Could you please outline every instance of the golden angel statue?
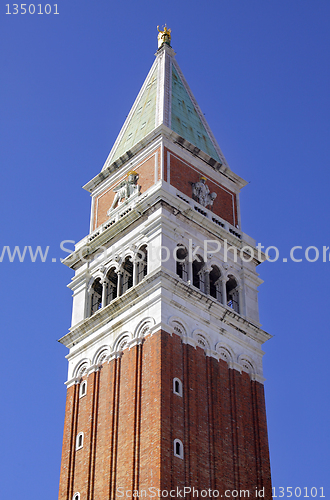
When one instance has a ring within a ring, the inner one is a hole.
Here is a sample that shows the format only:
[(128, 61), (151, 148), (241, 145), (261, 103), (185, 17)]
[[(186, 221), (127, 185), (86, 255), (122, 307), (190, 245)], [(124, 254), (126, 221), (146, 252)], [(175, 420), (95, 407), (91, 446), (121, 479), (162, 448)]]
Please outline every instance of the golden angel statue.
[(169, 45), (170, 45), (171, 39), (171, 29), (167, 28), (166, 23), (164, 27), (163, 26), (163, 31), (160, 30), (158, 25), (157, 28), (159, 33), (158, 36), (158, 48), (159, 48), (165, 43)]

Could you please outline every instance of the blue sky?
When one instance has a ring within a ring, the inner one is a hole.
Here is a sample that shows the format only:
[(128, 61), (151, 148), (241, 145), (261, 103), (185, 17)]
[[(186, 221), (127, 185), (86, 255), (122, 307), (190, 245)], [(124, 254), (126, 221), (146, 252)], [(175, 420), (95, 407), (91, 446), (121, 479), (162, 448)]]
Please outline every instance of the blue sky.
[(232, 170), (250, 182), (241, 195), (242, 229), (266, 247), (274, 245), (280, 249), (280, 260), (259, 267), (262, 284), (259, 295), (260, 316), (264, 329), (275, 336), (264, 347), (265, 386), (273, 482), (275, 487), (325, 487), (325, 496), (329, 488), (329, 354), (329, 262), (282, 262), (293, 246), (303, 246), (299, 258), (308, 246), (330, 246), (328, 223), (329, 211), (329, 94), (330, 2), (319, 0), (254, 0), (184, 1), (93, 1), (58, 0), (58, 15), (7, 14), (5, 3), (0, 7), (1, 73), (0, 94), (1, 236), (0, 252), (4, 245), (50, 248), (47, 262), (0, 262), (2, 284), (0, 288), (2, 353), (1, 416), (1, 490), (3, 498), (20, 499), (57, 498), (65, 403), (66, 349), (55, 341), (70, 328), (71, 292), (66, 287), (73, 273), (59, 262), (61, 241), (67, 239), (78, 241), (89, 231), (90, 198), (81, 187), (99, 172), (152, 63), (157, 46), (157, 25), (165, 22), (172, 30), (172, 45), (177, 54), (177, 60)]

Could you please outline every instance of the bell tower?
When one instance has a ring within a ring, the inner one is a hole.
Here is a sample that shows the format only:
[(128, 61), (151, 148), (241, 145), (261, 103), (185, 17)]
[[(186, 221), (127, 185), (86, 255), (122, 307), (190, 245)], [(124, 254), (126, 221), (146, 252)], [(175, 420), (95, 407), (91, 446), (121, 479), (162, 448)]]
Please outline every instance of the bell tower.
[(84, 188), (90, 193), (92, 202), (90, 232), (64, 261), (75, 273), (70, 286), (73, 293), (72, 326), (60, 341), (69, 349), (67, 392), (59, 496), (59, 500), (104, 500), (125, 498), (171, 496), (197, 497), (222, 497), (262, 497), (272, 499), (262, 364), (262, 345), (271, 336), (260, 328), (256, 290), (261, 282), (255, 269), (265, 258), (253, 239), (241, 231), (239, 193), (247, 183), (230, 169), (178, 65), (171, 44), (171, 31), (166, 27), (159, 31), (156, 58), (102, 169)]

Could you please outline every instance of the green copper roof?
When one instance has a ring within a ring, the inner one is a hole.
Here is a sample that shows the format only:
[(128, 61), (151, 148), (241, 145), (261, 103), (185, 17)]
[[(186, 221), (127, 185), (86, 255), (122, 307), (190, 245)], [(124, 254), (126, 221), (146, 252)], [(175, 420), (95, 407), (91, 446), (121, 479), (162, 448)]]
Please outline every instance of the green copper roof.
[(172, 96), (171, 119), (171, 126), (172, 130), (216, 160), (221, 161), (197, 112), (179, 76), (173, 64), (172, 66)]
[(157, 68), (156, 68), (149, 80), (143, 92), (127, 127), (113, 155), (113, 162), (130, 149), (144, 137), (152, 131), (155, 127), (156, 98), (157, 84)]
[(225, 160), (193, 96), (174, 58), (175, 54), (171, 47), (164, 44), (157, 52), (157, 57), (143, 85), (104, 165), (103, 170), (121, 158), (126, 161), (125, 153), (134, 149), (148, 135), (159, 126), (163, 125), (171, 129), (177, 134), (217, 161), (223, 164)]

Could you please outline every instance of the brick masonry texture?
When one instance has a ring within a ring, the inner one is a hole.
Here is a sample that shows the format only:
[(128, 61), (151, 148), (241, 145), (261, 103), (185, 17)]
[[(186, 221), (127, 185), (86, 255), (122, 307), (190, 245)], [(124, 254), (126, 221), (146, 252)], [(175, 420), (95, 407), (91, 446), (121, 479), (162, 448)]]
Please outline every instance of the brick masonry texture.
[[(205, 174), (175, 155), (169, 150), (165, 148), (164, 156), (167, 160), (167, 152), (170, 152), (170, 183), (184, 194), (190, 198), (192, 197), (192, 188), (190, 182), (194, 183), (199, 181), (201, 176), (205, 176)], [(207, 184), (211, 192), (215, 192), (217, 195), (213, 205), (213, 212), (234, 226), (238, 223), (236, 195), (234, 193), (208, 178)], [(165, 179), (167, 182), (167, 172), (168, 166), (166, 163), (165, 170)]]
[[(157, 180), (160, 180), (160, 148), (158, 148), (145, 160), (139, 165), (134, 167), (134, 169), (139, 175), (138, 183), (141, 187), (141, 194), (155, 184), (155, 164), (157, 159)], [(94, 230), (109, 219), (107, 212), (111, 206), (114, 199), (115, 193), (112, 189), (127, 177), (125, 175), (104, 191), (95, 199), (94, 212)], [(156, 155), (157, 151), (159, 155)]]
[[(251, 380), (247, 373), (230, 369), (225, 361), (205, 356), (204, 350), (183, 343), (178, 335), (160, 331), (145, 338), (144, 342), (124, 351), (121, 357), (105, 362), (101, 368), (87, 377), (87, 395), (79, 399), (79, 385), (73, 385), (68, 389), (64, 430), (59, 500), (72, 500), (74, 492), (79, 492), (82, 500), (120, 499), (116, 488), (127, 490), (146, 490), (152, 486), (164, 490), (187, 486), (203, 489), (219, 490), (221, 495), (226, 490), (250, 490), (250, 498), (255, 497), (255, 489), (265, 488), (265, 499), (271, 500), (271, 486), (267, 431), (263, 386), (259, 383)], [(174, 456), (173, 441), (180, 438), (184, 446), (184, 460)], [(183, 398), (173, 392), (173, 377), (179, 378), (183, 383)], [(85, 432), (83, 449), (75, 450), (76, 437), (79, 432)]]

